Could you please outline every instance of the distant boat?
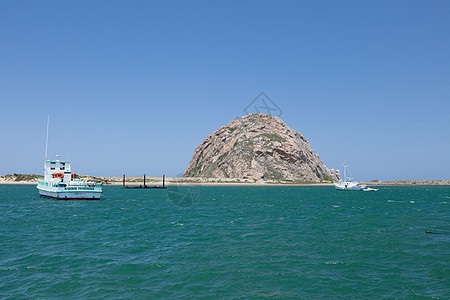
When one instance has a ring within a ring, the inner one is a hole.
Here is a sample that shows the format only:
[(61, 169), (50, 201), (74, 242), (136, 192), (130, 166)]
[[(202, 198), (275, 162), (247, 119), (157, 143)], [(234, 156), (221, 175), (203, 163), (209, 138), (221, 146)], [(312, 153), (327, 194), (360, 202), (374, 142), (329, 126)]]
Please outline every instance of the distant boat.
[(348, 166), (344, 164), (343, 165), (344, 175), (343, 180), (334, 183), (334, 186), (336, 190), (352, 191), (378, 191), (378, 189), (376, 189), (370, 188), (363, 184), (359, 184), (358, 182), (354, 181), (352, 181), (352, 178), (347, 177), (347, 170)]
[(47, 132), (45, 156), (44, 167), (44, 177), (39, 179), (37, 187), (41, 196), (53, 198), (60, 200), (98, 200), (101, 198), (102, 190), (102, 184), (96, 183), (86, 182), (76, 178), (76, 174), (71, 172), (71, 166), (69, 161), (60, 161), (57, 154), (57, 160), (47, 160), (48, 131), (49, 121), (48, 117), (47, 124)]

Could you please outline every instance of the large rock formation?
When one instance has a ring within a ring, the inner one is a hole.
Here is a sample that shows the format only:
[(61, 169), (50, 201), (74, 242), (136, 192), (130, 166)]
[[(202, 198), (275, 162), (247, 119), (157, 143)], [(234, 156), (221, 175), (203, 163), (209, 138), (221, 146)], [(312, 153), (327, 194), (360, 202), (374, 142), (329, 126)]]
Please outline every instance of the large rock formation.
[(222, 127), (207, 137), (196, 149), (192, 159), (184, 174), (185, 177), (239, 178), (284, 180), (298, 180), (317, 181), (331, 178), (336, 179), (338, 175), (327, 168), (317, 154), (315, 154), (306, 139), (298, 132), (290, 128), (280, 118), (264, 114), (254, 113), (230, 122), (227, 126)]

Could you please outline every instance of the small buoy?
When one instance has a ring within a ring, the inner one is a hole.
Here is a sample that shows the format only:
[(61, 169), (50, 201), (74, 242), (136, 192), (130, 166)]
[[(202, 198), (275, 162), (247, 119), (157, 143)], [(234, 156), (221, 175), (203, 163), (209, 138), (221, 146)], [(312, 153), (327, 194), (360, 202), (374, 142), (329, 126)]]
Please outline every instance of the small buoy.
[(442, 235), (450, 235), (450, 233), (448, 232), (435, 232), (427, 231), (425, 232), (429, 234)]

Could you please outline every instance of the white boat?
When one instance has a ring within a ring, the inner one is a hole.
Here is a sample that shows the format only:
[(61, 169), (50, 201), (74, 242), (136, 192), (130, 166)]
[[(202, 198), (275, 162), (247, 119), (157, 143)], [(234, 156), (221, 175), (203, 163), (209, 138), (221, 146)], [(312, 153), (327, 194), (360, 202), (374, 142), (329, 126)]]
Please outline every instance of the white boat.
[(363, 184), (359, 184), (358, 182), (354, 181), (352, 181), (352, 178), (347, 177), (347, 170), (348, 166), (344, 164), (343, 167), (344, 171), (344, 175), (343, 180), (334, 183), (335, 188), (336, 190), (355, 191), (378, 191), (378, 189), (376, 189), (370, 188)]
[(39, 179), (37, 187), (41, 196), (53, 198), (60, 200), (98, 200), (101, 198), (102, 190), (102, 184), (96, 183), (86, 182), (76, 178), (76, 174), (71, 172), (71, 166), (69, 161), (60, 161), (58, 155), (56, 160), (47, 160), (48, 131), (49, 119), (47, 120), (47, 133), (44, 166), (44, 177)]
[(46, 160), (45, 162), (44, 177), (39, 179), (37, 187), (41, 196), (53, 198), (60, 200), (98, 200), (101, 198), (102, 190), (102, 184), (86, 182), (76, 178), (76, 174), (71, 172), (70, 162), (57, 160)]
[(335, 189), (338, 190), (346, 190), (357, 191), (361, 191), (365, 189), (366, 187), (366, 185), (361, 185), (357, 182), (349, 181), (342, 181), (340, 182), (334, 183)]

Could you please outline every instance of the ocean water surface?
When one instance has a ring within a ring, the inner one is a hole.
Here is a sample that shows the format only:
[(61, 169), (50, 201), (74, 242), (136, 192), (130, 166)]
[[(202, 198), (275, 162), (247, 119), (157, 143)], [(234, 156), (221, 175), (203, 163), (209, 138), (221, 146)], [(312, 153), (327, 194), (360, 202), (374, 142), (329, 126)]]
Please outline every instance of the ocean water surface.
[(376, 299), (385, 298), (450, 299), (450, 187), (381, 187), (379, 192), (341, 192), (328, 187), (172, 187), (168, 190), (124, 190), (119, 187), (105, 186), (102, 201), (58, 201), (39, 197), (35, 186), (20, 185), (0, 185), (0, 298), (85, 299), (142, 299), (146, 298), (175, 299), (231, 299), (242, 298), (307, 299), (352, 298)]

